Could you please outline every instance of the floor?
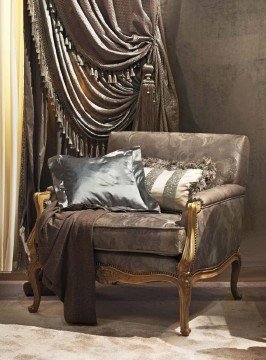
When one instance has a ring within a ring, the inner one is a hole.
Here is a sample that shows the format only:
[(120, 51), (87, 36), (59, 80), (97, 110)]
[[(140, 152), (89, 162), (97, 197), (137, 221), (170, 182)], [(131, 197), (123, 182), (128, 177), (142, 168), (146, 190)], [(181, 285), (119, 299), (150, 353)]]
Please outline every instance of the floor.
[(91, 327), (83, 326), (71, 326), (65, 323), (63, 316), (63, 304), (54, 297), (47, 297), (42, 300), (39, 312), (35, 314), (28, 313), (27, 307), (32, 300), (23, 295), (21, 282), (1, 282), (0, 287), (0, 334), (0, 359), (30, 360), (57, 359), (117, 359), (168, 359), (172, 357), (180, 359), (226, 359), (249, 360), (266, 359), (266, 283), (262, 282), (254, 283), (250, 282), (240, 283), (240, 288), (243, 295), (243, 301), (233, 301), (230, 293), (229, 284), (222, 282), (208, 282), (200, 283), (194, 288), (191, 309), (191, 325), (192, 331), (189, 337), (185, 338), (178, 335), (178, 296), (176, 287), (160, 284), (137, 286), (118, 285), (114, 286), (97, 285), (97, 310), (98, 326)]

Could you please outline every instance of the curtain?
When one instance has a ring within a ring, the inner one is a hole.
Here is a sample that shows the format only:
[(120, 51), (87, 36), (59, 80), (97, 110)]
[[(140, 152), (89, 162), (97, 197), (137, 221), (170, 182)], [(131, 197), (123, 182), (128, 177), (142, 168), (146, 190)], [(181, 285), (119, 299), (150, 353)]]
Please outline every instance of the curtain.
[(104, 153), (106, 142), (111, 131), (125, 130), (130, 126), (135, 130), (178, 131), (178, 102), (165, 48), (159, 0), (67, 0), (28, 0), (28, 12), (31, 22), (31, 29), (42, 77), (47, 95), (56, 117), (58, 141), (57, 153), (65, 153), (71, 148), (80, 156), (93, 156)]
[(22, 140), (23, 106), (23, 55), (24, 51), (23, 36), (23, 0), (0, 0), (0, 108), (0, 213), (0, 271), (11, 271), (13, 267), (13, 263), (14, 255), (17, 251), (18, 237), (18, 196), (20, 179), (21, 147)]
[[(52, 182), (46, 160), (57, 153), (79, 156), (98, 156), (105, 153), (108, 137), (111, 131), (118, 131), (130, 129), (148, 131), (178, 131), (179, 120), (178, 111), (178, 102), (166, 52), (159, 0), (25, 0), (24, 15), (25, 58), (24, 67), (25, 76), (24, 99), (24, 117), (23, 180), (20, 193), (22, 206), (20, 227), (21, 239), (20, 244), (24, 244), (35, 220), (35, 211), (32, 199), (33, 192), (45, 190)], [(26, 260), (24, 251), (21, 247), (20, 256), (20, 268), (25, 267)]]

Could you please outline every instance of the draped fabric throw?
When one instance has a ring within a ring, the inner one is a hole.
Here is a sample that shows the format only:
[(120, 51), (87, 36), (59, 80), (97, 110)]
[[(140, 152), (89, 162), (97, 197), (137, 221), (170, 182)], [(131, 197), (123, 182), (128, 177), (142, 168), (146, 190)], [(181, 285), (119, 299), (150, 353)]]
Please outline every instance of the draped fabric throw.
[(105, 146), (110, 132), (127, 129), (155, 131), (178, 131), (178, 104), (171, 72), (169, 66), (164, 42), (159, 0), (27, 0), (28, 12), (31, 22), (31, 32), (33, 37), (43, 83), (46, 89), (46, 97), (55, 115), (58, 134), (57, 153), (67, 153), (71, 148), (80, 156), (96, 156), (105, 152)]

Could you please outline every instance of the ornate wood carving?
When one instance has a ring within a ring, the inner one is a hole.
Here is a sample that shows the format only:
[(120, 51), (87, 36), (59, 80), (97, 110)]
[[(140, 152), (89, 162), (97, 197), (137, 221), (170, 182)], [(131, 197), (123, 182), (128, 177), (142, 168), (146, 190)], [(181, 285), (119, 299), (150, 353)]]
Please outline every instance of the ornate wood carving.
[[(115, 284), (119, 283), (130, 284), (140, 284), (150, 282), (170, 282), (178, 286), (180, 300), (180, 333), (184, 336), (188, 336), (190, 332), (189, 323), (189, 309), (191, 298), (191, 292), (193, 284), (197, 281), (204, 279), (208, 279), (216, 276), (223, 272), (226, 268), (232, 264), (234, 266), (232, 274), (232, 281), (231, 285), (232, 293), (235, 299), (241, 298), (237, 291), (237, 271), (239, 272), (240, 257), (239, 253), (235, 253), (223, 263), (216, 267), (201, 270), (193, 274), (184, 272), (176, 275), (172, 274), (148, 273), (150, 274), (138, 274), (132, 273), (118, 269), (113, 266), (101, 264), (96, 264), (96, 280), (103, 284)], [(237, 268), (234, 264), (238, 262)]]
[(178, 276), (173, 275), (165, 273), (145, 273), (137, 274), (122, 270), (110, 265), (96, 264), (96, 280), (103, 284), (115, 284), (119, 283), (132, 284), (141, 284), (151, 282), (159, 282), (164, 281), (173, 283), (178, 286), (179, 281)]
[[(36, 236), (36, 224), (32, 230), (27, 241), (27, 245), (29, 250), (29, 264), (27, 269), (28, 273), (29, 280), (32, 287), (34, 296), (34, 300), (32, 305), (28, 307), (29, 312), (37, 312), (40, 304), (41, 299), (41, 295), (40, 284), (38, 277), (38, 272), (42, 267), (38, 259), (37, 247), (35, 242)], [(45, 209), (45, 202), (50, 200), (51, 195), (50, 191), (35, 193), (33, 197), (34, 202), (36, 209), (37, 215), (37, 219)]]
[(191, 271), (192, 265), (194, 261), (195, 257), (196, 249), (197, 243), (196, 245), (197, 229), (197, 214), (201, 209), (201, 202), (193, 202), (188, 204), (188, 217), (187, 236), (185, 245), (180, 262), (179, 261), (178, 268), (179, 274), (182, 274), (182, 276), (189, 276)]

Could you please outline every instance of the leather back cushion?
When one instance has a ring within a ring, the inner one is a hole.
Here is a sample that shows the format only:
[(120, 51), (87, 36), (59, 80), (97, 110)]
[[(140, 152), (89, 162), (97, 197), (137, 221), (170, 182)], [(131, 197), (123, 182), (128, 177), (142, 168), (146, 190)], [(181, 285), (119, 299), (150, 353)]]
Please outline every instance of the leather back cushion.
[(216, 163), (217, 171), (216, 180), (218, 184), (234, 183), (245, 186), (247, 181), (248, 162), (249, 154), (249, 142), (247, 137), (242, 135), (218, 134), (188, 133), (147, 132), (125, 132), (114, 132), (110, 134), (108, 145), (108, 152), (118, 149), (125, 149), (140, 145), (142, 152), (142, 157), (151, 157), (188, 162), (200, 161), (204, 157), (209, 157)]

